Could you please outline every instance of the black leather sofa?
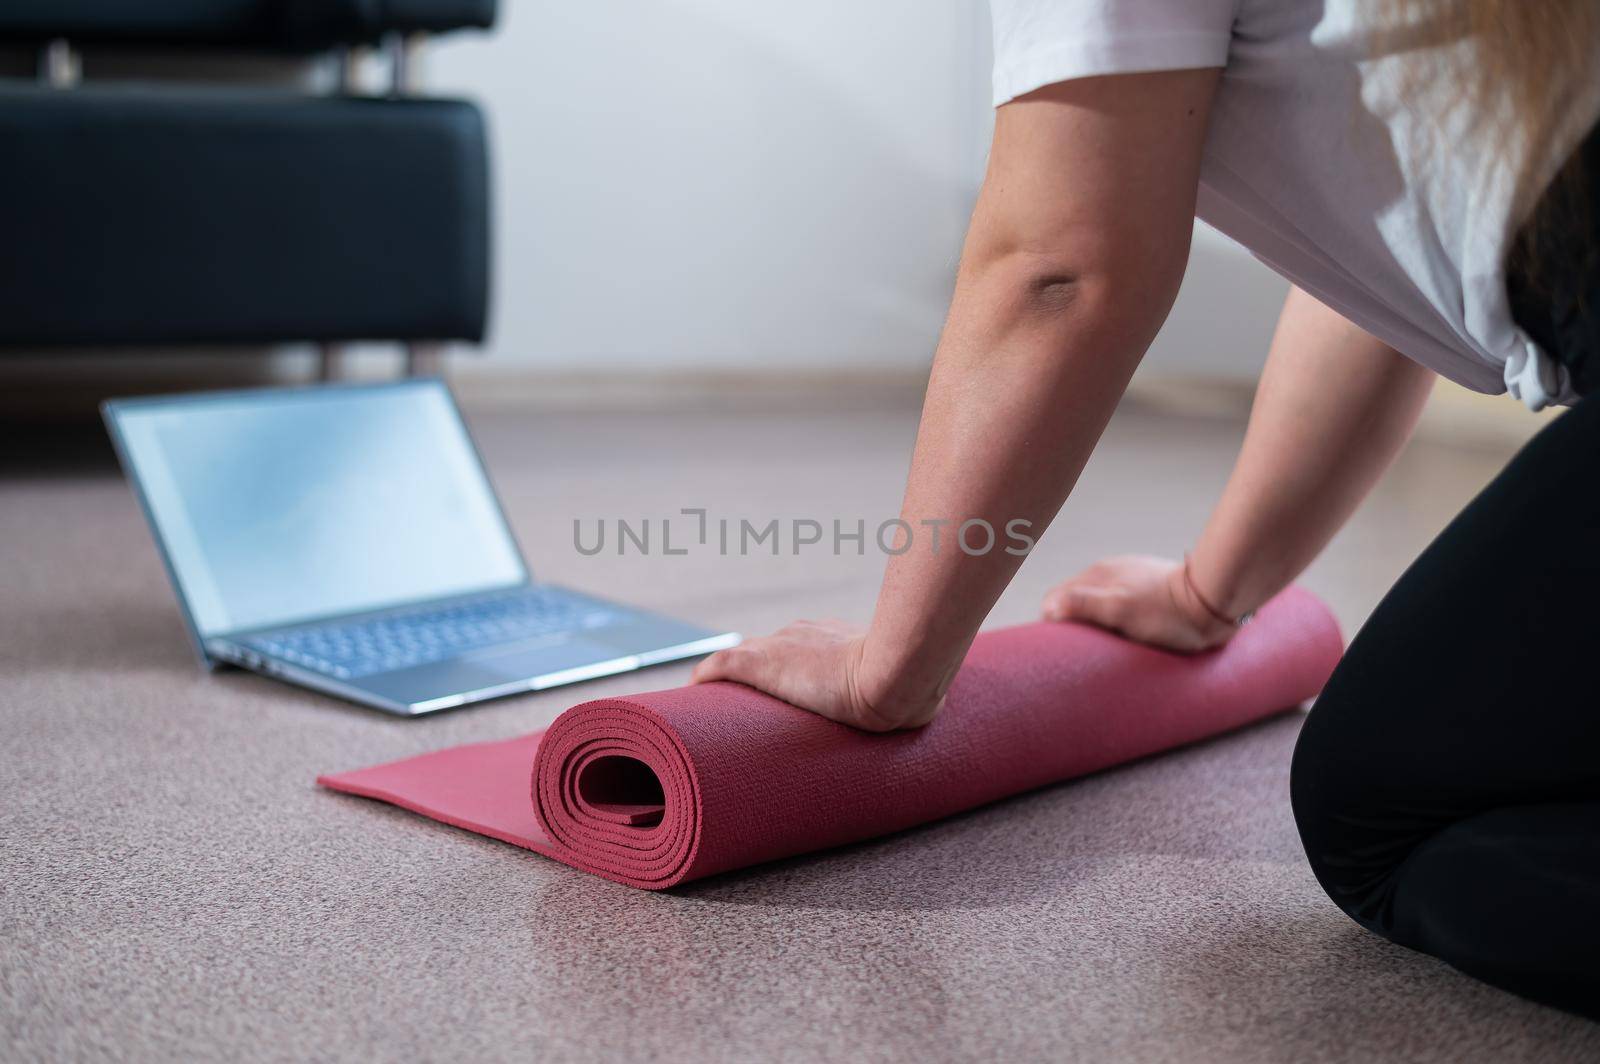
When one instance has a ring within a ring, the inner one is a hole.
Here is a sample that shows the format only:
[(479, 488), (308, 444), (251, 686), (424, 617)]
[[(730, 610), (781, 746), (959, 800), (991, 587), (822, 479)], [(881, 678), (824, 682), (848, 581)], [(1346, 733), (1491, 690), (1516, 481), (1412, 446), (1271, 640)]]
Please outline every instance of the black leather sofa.
[[(0, 44), (33, 48), (41, 58), (40, 78), (0, 80), (0, 348), (28, 350), (76, 345), (205, 345), (394, 340), (418, 345), (483, 339), (489, 288), (489, 190), (485, 120), (473, 103), (406, 94), (402, 66), (416, 35), (491, 26), (495, 0), (8, 0), (0, 6)], [(306, 56), (388, 40), (395, 54), (396, 92), (375, 96), (201, 84), (99, 83), (61, 75), (76, 46), (246, 50)]]
[(390, 32), (445, 32), (465, 28), (491, 28), (496, 15), (496, 0), (7, 0), (0, 8), (0, 40), (44, 43), (59, 38), (82, 43), (145, 43), (314, 52), (354, 43), (374, 43)]

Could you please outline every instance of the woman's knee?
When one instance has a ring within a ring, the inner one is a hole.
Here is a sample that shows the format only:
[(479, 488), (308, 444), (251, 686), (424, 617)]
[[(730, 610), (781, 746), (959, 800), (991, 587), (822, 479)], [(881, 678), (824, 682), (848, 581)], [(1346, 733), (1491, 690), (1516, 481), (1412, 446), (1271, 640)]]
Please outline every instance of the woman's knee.
[(1310, 866), (1329, 897), (1357, 921), (1381, 931), (1388, 880), (1417, 840), (1404, 824), (1401, 767), (1383, 755), (1383, 720), (1397, 708), (1389, 705), (1381, 692), (1347, 677), (1341, 682), (1331, 682), (1309, 715), (1297, 743), (1291, 767), (1291, 799), (1294, 816)]

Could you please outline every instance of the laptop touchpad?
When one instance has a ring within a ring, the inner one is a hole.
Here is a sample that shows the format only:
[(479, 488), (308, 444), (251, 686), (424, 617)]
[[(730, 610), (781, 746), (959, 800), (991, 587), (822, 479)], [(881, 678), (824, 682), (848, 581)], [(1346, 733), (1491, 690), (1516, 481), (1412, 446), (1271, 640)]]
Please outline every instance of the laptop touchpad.
[(615, 659), (620, 656), (616, 648), (579, 637), (568, 637), (552, 644), (534, 643), (505, 648), (497, 648), (469, 654), (462, 659), (501, 675), (507, 680), (525, 679)]

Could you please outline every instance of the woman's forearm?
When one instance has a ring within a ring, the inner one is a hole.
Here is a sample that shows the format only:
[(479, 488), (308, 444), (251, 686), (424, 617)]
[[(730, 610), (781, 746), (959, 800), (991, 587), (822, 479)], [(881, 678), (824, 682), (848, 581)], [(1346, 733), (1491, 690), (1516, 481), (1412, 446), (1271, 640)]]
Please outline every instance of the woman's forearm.
[(951, 313), (935, 359), (901, 516), (911, 533), (904, 553), (891, 558), (862, 655), (860, 680), (869, 699), (890, 714), (935, 706), (985, 616), (1023, 559), (1007, 529), (1037, 537), (1053, 518), (1075, 482), (1138, 362), (1171, 306), (1186, 260), (1204, 123), (1215, 71), (1188, 71), (1131, 78), (1094, 79), (1063, 85), (1000, 110), (991, 167), (969, 234)]
[(1003, 276), (976, 277), (958, 298), (931, 377), (901, 516), (909, 535), (901, 534), (901, 554), (890, 559), (864, 652), (865, 676), (877, 700), (927, 705), (941, 695), (976, 631), (1022, 560), (1015, 532), (1035, 539), (1052, 520), (1079, 475), (1149, 338), (1148, 330), (1094, 303), (1098, 297), (1061, 293), (1072, 304), (1055, 310), (1018, 308), (1017, 285)]
[(1243, 448), (1223, 494), (1193, 552), (1190, 572), (1197, 587), (1216, 608), (1234, 617), (1256, 608), (1295, 578), (1311, 562), (1353, 512), (1409, 438), (1434, 383), (1434, 373), (1399, 354), (1308, 295), (1293, 288), (1282, 312), (1252, 411)]

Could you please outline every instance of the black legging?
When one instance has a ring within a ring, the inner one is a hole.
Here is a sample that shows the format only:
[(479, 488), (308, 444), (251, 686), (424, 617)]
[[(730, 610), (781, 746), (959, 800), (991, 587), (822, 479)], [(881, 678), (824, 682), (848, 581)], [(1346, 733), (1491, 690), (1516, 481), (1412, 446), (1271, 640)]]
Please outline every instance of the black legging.
[(1405, 572), (1355, 638), (1307, 720), (1295, 753), (1291, 788), (1295, 814), (1312, 868), (1332, 899), (1359, 923), (1393, 941), (1437, 956), (1473, 976), (1539, 1000), (1600, 1019), (1600, 695), (1592, 676), (1600, 651), (1600, 622), (1590, 597), (1600, 591), (1600, 396), (1591, 396), (1542, 431)]
[[(1569, 367), (1587, 397), (1537, 435), (1407, 570), (1360, 631), (1310, 714), (1295, 752), (1291, 788), (1295, 814), (1312, 868), (1328, 894), (1357, 922), (1394, 942), (1437, 956), (1470, 975), (1537, 1000), (1600, 1019), (1600, 687), (1594, 679), (1600, 656), (1600, 398), (1590, 382), (1600, 374), (1600, 299), (1591, 242), (1573, 234), (1542, 262), (1546, 283), (1530, 286), (1514, 275), (1511, 291), (1518, 321)], [(1593, 134), (1587, 154), (1600, 163)]]

